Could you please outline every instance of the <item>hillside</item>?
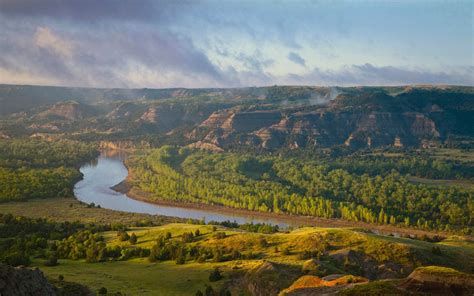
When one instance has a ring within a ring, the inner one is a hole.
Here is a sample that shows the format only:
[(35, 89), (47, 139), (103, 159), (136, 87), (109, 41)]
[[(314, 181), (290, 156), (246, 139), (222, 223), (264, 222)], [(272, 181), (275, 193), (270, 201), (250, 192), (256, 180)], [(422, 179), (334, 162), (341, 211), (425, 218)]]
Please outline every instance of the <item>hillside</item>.
[[(158, 289), (168, 295), (189, 295), (190, 291), (205, 290), (208, 285), (217, 291), (226, 289), (233, 294), (268, 295), (306, 295), (294, 292), (302, 288), (317, 291), (323, 286), (337, 292), (344, 288), (350, 296), (351, 287), (362, 289), (366, 283), (371, 287), (378, 284), (380, 279), (407, 279), (398, 285), (406, 291), (423, 291), (423, 283), (431, 279), (417, 267), (431, 265), (450, 266), (462, 271), (472, 271), (474, 259), (471, 241), (466, 246), (424, 242), (410, 239), (388, 237), (364, 233), (349, 229), (304, 228), (285, 233), (254, 233), (239, 229), (232, 229), (219, 226), (187, 224), (169, 224), (155, 227), (131, 227), (125, 231), (138, 239), (133, 243), (129, 238), (123, 240), (122, 230), (99, 232), (91, 239), (97, 242), (92, 244), (89, 238), (80, 232), (56, 243), (59, 266), (44, 266), (44, 259), (35, 259), (32, 264), (41, 268), (48, 277), (53, 279), (62, 274), (66, 280), (85, 285), (96, 291), (103, 286), (111, 293), (119, 292), (129, 294), (154, 295)], [(453, 283), (469, 280), (471, 276), (465, 276), (453, 270), (446, 280), (440, 274), (436, 283), (448, 282)], [(85, 251), (82, 255), (73, 253), (75, 244), (85, 243), (86, 250), (100, 248), (93, 252)], [(222, 279), (212, 280), (207, 279), (217, 267)], [(440, 255), (425, 256), (431, 253), (433, 248), (440, 248)], [(467, 291), (472, 291), (472, 286), (462, 286)], [(123, 273), (124, 268), (128, 270), (127, 274)]]
[(92, 89), (2, 85), (0, 89), (1, 118), (0, 123), (0, 134), (4, 137), (11, 137), (16, 134), (55, 137), (73, 137), (83, 139), (96, 139), (100, 137), (117, 140), (133, 138), (143, 140), (196, 145), (218, 149), (261, 149), (265, 150), (344, 147), (354, 149), (380, 147), (399, 147), (470, 146), (474, 123), (474, 95), (472, 87), (372, 87), (348, 88), (277, 86), (269, 87), (230, 89)]

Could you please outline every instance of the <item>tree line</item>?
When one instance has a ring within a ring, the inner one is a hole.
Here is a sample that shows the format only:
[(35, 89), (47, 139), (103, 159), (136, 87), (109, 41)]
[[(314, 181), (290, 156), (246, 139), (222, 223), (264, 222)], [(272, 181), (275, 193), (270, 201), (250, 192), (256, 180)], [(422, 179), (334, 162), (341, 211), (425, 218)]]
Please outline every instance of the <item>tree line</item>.
[[(431, 186), (410, 183), (406, 176), (394, 169), (383, 175), (356, 174), (354, 170), (339, 168), (314, 160), (304, 160), (297, 158), (286, 158), (275, 156), (256, 156), (247, 154), (227, 153), (214, 154), (201, 151), (194, 151), (184, 148), (164, 146), (144, 156), (138, 156), (127, 162), (133, 173), (135, 185), (152, 194), (150, 198), (221, 205), (255, 211), (283, 213), (329, 218), (341, 218), (352, 221), (361, 221), (372, 223), (414, 226), (426, 229), (462, 229), (469, 234), (472, 230), (474, 213), (473, 190), (454, 187)], [(348, 162), (344, 167), (351, 167)], [(354, 167), (361, 166), (356, 163)]]

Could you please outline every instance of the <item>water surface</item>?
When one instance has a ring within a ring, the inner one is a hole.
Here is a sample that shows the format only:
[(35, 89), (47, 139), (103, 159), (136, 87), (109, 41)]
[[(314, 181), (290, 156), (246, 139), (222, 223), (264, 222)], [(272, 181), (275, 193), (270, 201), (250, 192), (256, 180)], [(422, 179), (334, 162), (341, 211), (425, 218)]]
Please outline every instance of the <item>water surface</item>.
[(173, 206), (165, 206), (153, 204), (135, 200), (128, 197), (124, 194), (114, 191), (111, 187), (123, 181), (127, 176), (128, 172), (123, 162), (125, 155), (118, 154), (114, 154), (103, 152), (97, 159), (82, 166), (80, 170), (84, 176), (82, 180), (77, 183), (74, 188), (74, 192), (77, 199), (86, 203), (93, 203), (104, 208), (121, 211), (170, 216), (182, 218), (201, 219), (205, 218), (205, 221), (215, 221), (222, 222), (227, 220), (234, 221), (240, 224), (249, 222), (258, 223), (264, 223), (286, 227), (290, 225), (297, 226), (284, 219), (260, 217), (256, 215), (240, 213), (223, 213), (214, 210), (200, 209), (192, 209)]

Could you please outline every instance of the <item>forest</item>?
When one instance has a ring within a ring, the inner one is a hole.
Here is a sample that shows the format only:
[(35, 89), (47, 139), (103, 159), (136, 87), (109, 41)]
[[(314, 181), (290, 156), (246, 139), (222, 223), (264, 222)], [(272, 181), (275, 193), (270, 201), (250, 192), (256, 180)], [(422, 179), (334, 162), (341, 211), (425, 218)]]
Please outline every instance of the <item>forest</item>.
[[(414, 158), (390, 162), (386, 164), (379, 160), (363, 165), (359, 162), (337, 161), (330, 163), (324, 160), (304, 160), (296, 158), (261, 155), (226, 153), (215, 154), (170, 146), (164, 146), (154, 150), (145, 156), (136, 156), (127, 161), (127, 165), (133, 172), (133, 184), (143, 190), (152, 193), (152, 198), (173, 201), (213, 204), (256, 211), (282, 213), (328, 218), (340, 218), (351, 221), (361, 221), (371, 223), (412, 226), (428, 230), (460, 230), (467, 234), (472, 232), (474, 212), (473, 190), (453, 186), (449, 187), (414, 184), (408, 180), (407, 173), (422, 176), (451, 176), (457, 171), (452, 164), (439, 161), (427, 161)], [(383, 168), (391, 167), (389, 173)]]
[(0, 141), (0, 202), (19, 200), (26, 200), (34, 198), (65, 197), (73, 195), (72, 191), (74, 184), (82, 177), (78, 167), (85, 162), (94, 159), (98, 153), (96, 145), (67, 140), (63, 140), (54, 142), (48, 142), (43, 140), (21, 139), (16, 139), (12, 140), (4, 140)]

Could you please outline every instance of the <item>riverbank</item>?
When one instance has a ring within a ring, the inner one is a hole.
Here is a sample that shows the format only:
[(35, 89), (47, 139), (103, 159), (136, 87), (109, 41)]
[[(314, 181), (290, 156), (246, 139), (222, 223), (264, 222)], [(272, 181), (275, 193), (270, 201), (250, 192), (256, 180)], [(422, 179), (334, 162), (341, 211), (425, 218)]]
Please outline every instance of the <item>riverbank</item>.
[(363, 222), (355, 222), (338, 219), (332, 219), (304, 216), (296, 216), (282, 213), (262, 212), (251, 211), (244, 209), (232, 208), (220, 205), (214, 205), (174, 201), (159, 199), (152, 199), (150, 194), (132, 186), (130, 178), (131, 173), (129, 169), (129, 176), (123, 181), (111, 188), (116, 191), (121, 193), (132, 199), (148, 203), (162, 206), (177, 207), (217, 212), (221, 214), (238, 215), (243, 215), (252, 218), (275, 219), (283, 222), (288, 225), (295, 227), (308, 226), (314, 226), (330, 228), (357, 228), (366, 229), (374, 232), (388, 235), (403, 236), (407, 235), (416, 236), (421, 236), (426, 235), (431, 237), (436, 235), (445, 236), (451, 235), (449, 233), (432, 231), (428, 231), (389, 225), (385, 225), (371, 224)]

